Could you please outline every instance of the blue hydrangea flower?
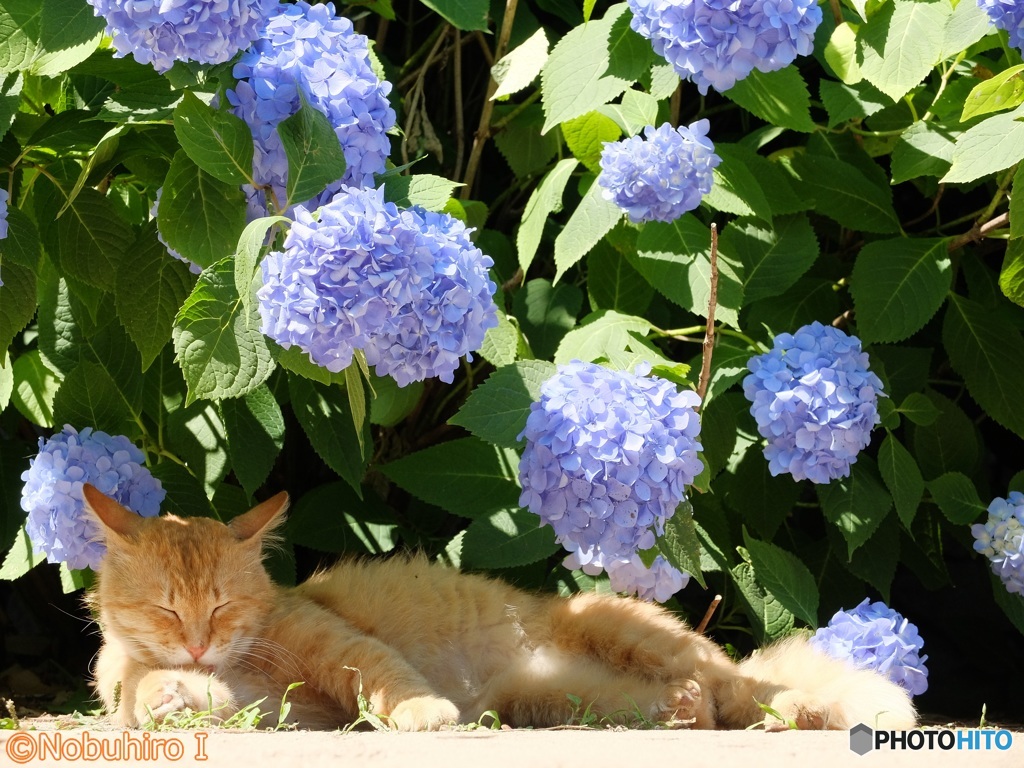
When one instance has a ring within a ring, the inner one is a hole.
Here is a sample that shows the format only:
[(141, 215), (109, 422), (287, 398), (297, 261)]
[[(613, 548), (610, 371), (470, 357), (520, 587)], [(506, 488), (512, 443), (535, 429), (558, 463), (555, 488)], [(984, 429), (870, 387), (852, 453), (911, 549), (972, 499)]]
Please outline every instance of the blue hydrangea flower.
[(433, 280), (434, 268), (430, 249), (416, 247), (419, 230), (406, 224), (395, 205), (383, 201), (383, 189), (344, 188), (313, 215), (303, 205), (295, 208), (295, 219), (284, 242), (284, 252), (271, 252), (262, 262), (263, 285), (257, 293), (263, 332), (287, 349), (293, 344), (305, 351), (313, 362), (335, 373), (349, 366), (354, 349), (364, 349), (376, 334), (395, 332), (401, 310), (419, 299), (422, 286)]
[(989, 558), (993, 572), (1001, 579), (1009, 592), (1024, 595), (1024, 494), (1015, 491), (1009, 493), (1009, 499), (997, 498), (992, 501), (988, 509), (989, 516), (985, 524), (975, 524), (970, 527), (975, 540), (973, 549)]
[(216, 64), (228, 61), (257, 38), (268, 17), (277, 4), (274, 0), (86, 0), (94, 9), (94, 15), (103, 17), (107, 24), (105, 33), (113, 38), (116, 58), (131, 54), (139, 63), (150, 64), (160, 73), (170, 70), (175, 61), (194, 61), (206, 64)]
[(650, 365), (638, 366), (636, 374), (611, 370), (595, 364), (575, 361), (559, 367), (557, 373), (541, 385), (540, 401), (534, 402), (520, 439), (526, 438), (526, 447), (518, 469), (522, 492), (519, 502), (553, 527), (559, 542), (571, 553), (566, 564), (595, 575), (612, 558), (631, 558), (638, 550), (649, 549), (685, 496), (685, 489), (704, 468), (698, 457), (700, 423), (695, 410), (700, 400), (694, 391), (679, 391), (669, 381), (648, 376)]
[(798, 55), (809, 55), (813, 49), (814, 34), (823, 16), (816, 0), (629, 0), (633, 29), (650, 40), (656, 53), (666, 59), (680, 76), (696, 83), (701, 94), (706, 94), (710, 85), (722, 93), (756, 69), (765, 73), (781, 69), (795, 60)]
[(98, 525), (85, 512), (82, 488), (87, 481), (128, 508), (145, 517), (156, 516), (166, 493), (161, 484), (142, 464), (145, 458), (142, 452), (125, 436), (113, 436), (87, 427), (80, 432), (66, 424), (62, 431), (46, 441), (39, 439), (40, 451), (20, 478), (25, 482), (20, 506), (28, 513), (26, 528), (36, 550), (45, 553), (50, 563), (66, 562), (70, 569), (89, 567), (97, 571), (105, 551)]
[(603, 188), (603, 196), (625, 211), (633, 223), (654, 220), (670, 222), (698, 206), (702, 198), (710, 191), (713, 181), (713, 170), (722, 161), (714, 152), (714, 145), (707, 137), (710, 122), (704, 118), (686, 127), (674, 129), (668, 122), (657, 128), (650, 126), (644, 129), (645, 138), (633, 136), (618, 142), (605, 142), (600, 160), (601, 172), (596, 182)]
[(833, 327), (816, 322), (801, 328), (794, 334), (782, 333), (774, 339), (773, 350), (748, 360), (749, 375), (743, 381), (744, 394), (752, 404), (750, 411), (757, 423), (760, 434), (769, 440), (764, 452), (772, 476), (788, 472), (797, 480), (807, 479), (822, 484), (847, 476), (859, 452), (869, 444), (871, 431), (880, 421), (877, 408), (877, 398), (884, 395), (880, 379), (869, 370), (868, 354), (862, 352), (860, 341)]
[(688, 584), (691, 575), (680, 571), (670, 564), (659, 554), (648, 569), (637, 553), (628, 558), (611, 558), (605, 560), (605, 568), (610, 580), (610, 586), (613, 591), (635, 596), (642, 600), (664, 602)]
[(1024, 53), (1024, 5), (1018, 0), (977, 0), (978, 5), (987, 12), (993, 24), (998, 28), (1007, 31), (1009, 35), (1009, 44)]
[(433, 265), (433, 276), (412, 301), (399, 309), (391, 329), (370, 339), (365, 348), (367, 363), (375, 365), (378, 375), (391, 375), (401, 386), (433, 376), (449, 384), (462, 356), (472, 361), (472, 352), (480, 348), (487, 329), (497, 325), (496, 307), (492, 298), (497, 288), (487, 272), (494, 262), (474, 245), (464, 224), (448, 215), (413, 208), (400, 213), (403, 225), (415, 232), (414, 246), (419, 258)]
[[(5, 239), (8, 235), (8, 209), (9, 193), (4, 189), (0, 189), (0, 239)], [(3, 282), (0, 278), (0, 286), (3, 286)]]
[(925, 692), (928, 686), (927, 656), (919, 655), (924, 643), (920, 637), (916, 626), (880, 601), (874, 603), (867, 598), (853, 610), (836, 612), (826, 627), (818, 629), (810, 642), (812, 646), (835, 658), (848, 661), (859, 668), (877, 671), (915, 696)]
[[(191, 273), (197, 275), (202, 272), (202, 267), (178, 253), (177, 251), (170, 247), (160, 232), (158, 227), (157, 232), (157, 239), (165, 248), (170, 256), (184, 263), (188, 266)], [(162, 193), (162, 187), (156, 191), (156, 198), (149, 212), (151, 219), (157, 218), (157, 213)]]
[[(235, 113), (248, 123), (255, 139), (254, 178), (258, 183), (271, 185), (280, 204), (284, 205), (288, 163), (276, 127), (300, 108), (300, 91), (309, 104), (327, 116), (344, 150), (347, 168), (343, 177), (330, 190), (331, 195), (343, 185), (373, 186), (373, 175), (384, 171), (391, 144), (386, 132), (394, 126), (396, 118), (387, 98), (392, 86), (379, 80), (370, 67), (367, 37), (356, 33), (350, 20), (335, 15), (334, 4), (312, 5), (300, 0), (294, 4), (280, 4), (258, 40), (236, 65), (233, 72), (239, 83), (226, 93)], [(306, 204), (307, 209), (328, 200), (330, 196)]]

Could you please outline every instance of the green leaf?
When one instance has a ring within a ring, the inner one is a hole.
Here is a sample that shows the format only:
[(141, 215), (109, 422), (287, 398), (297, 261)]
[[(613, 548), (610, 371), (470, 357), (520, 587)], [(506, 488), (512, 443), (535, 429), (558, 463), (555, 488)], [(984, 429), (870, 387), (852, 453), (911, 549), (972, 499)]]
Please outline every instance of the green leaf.
[(482, 357), (497, 368), (513, 363), (516, 359), (519, 342), (519, 331), (502, 310), (497, 310), (498, 325), (487, 329), (479, 351)]
[(639, 317), (624, 315), (611, 310), (601, 310), (585, 317), (578, 327), (566, 334), (559, 345), (554, 357), (555, 363), (562, 364), (576, 359), (586, 362), (594, 362), (611, 354), (626, 349), (634, 334), (645, 336), (652, 329), (649, 321)]
[(780, 296), (769, 301), (762, 301), (751, 307), (747, 323), (749, 327), (756, 328), (763, 325), (768, 329), (770, 337), (782, 332), (788, 332), (812, 321), (836, 317), (842, 312), (833, 281), (810, 277), (800, 278), (792, 288)]
[(556, 270), (556, 283), (565, 272), (583, 258), (623, 217), (623, 211), (614, 204), (603, 197), (601, 185), (593, 182), (562, 231), (555, 239), (554, 256)]
[(985, 306), (969, 299), (953, 294), (950, 298), (943, 328), (943, 341), (953, 367), (963, 378), (971, 395), (992, 418), (1018, 435), (1024, 437), (1024, 411), (1020, 407), (1020, 382), (1024, 380), (1024, 342), (1019, 331), (1009, 326)]
[(546, 119), (542, 132), (546, 132), (561, 123), (589, 112), (621, 95), (633, 81), (620, 76), (606, 75), (610, 63), (609, 38), (614, 22), (627, 11), (628, 5), (621, 3), (611, 7), (603, 19), (575, 27), (555, 45), (541, 73), (541, 90)]
[(523, 445), (517, 438), (525, 427), (532, 403), (540, 400), (540, 385), (556, 373), (555, 364), (540, 360), (524, 360), (495, 370), (482, 385), (475, 388), (457, 413), (449, 420), (450, 424), (463, 427), (482, 440), (500, 447), (512, 449)]
[(940, 238), (899, 238), (891, 240), (874, 241), (864, 246), (857, 258), (851, 280), (851, 288), (858, 319), (858, 333), (864, 343), (901, 341), (921, 329), (942, 306), (951, 287), (952, 273), (947, 240)]
[(563, 122), (561, 126), (562, 134), (572, 154), (591, 171), (595, 173), (600, 173), (599, 159), (605, 142), (614, 142), (620, 138), (621, 130), (613, 120), (596, 111), (591, 111), (579, 117)]
[(339, 140), (328, 118), (321, 112), (310, 105), (300, 90), (301, 105), (298, 111), (278, 124), (277, 129), (288, 163), (288, 176), (286, 184), (287, 201), (283, 207), (306, 201), (318, 195), (330, 184), (342, 178), (346, 169), (345, 157)]
[(380, 467), (380, 471), (399, 486), (417, 498), (463, 517), (480, 518), (493, 511), (517, 508), (520, 490), (517, 480), (518, 454), (510, 449), (487, 444), (474, 437), (442, 443), (414, 453)]
[(2, 413), (9, 403), (14, 387), (14, 379), (13, 368), (8, 351), (4, 349), (2, 357), (0, 355), (0, 413)]
[(244, 121), (232, 113), (218, 110), (205, 104), (190, 91), (186, 91), (174, 112), (173, 119), (175, 133), (183, 149), (198, 167), (215, 178), (229, 184), (253, 184), (253, 139), (249, 128)]
[(680, 503), (671, 518), (666, 521), (664, 533), (656, 542), (657, 549), (671, 565), (681, 572), (687, 573), (694, 577), (703, 588), (707, 589), (701, 566), (700, 544), (697, 535), (692, 506), (688, 501)]
[(1009, 205), (1010, 227), (1010, 238), (1017, 239), (1024, 237), (1024, 165), (1020, 165), (1015, 173), (1013, 183), (1013, 193)]
[(945, 183), (967, 183), (1010, 167), (1024, 158), (1024, 107), (1019, 107), (1012, 112), (992, 116), (973, 126), (960, 136), (954, 147), (951, 170), (940, 180)]
[[(639, 236), (636, 255), (630, 261), (659, 293), (690, 312), (706, 318), (710, 296), (711, 275), (710, 260), (710, 231), (691, 214), (686, 214), (671, 223), (650, 222), (645, 225)], [(719, 270), (717, 320), (738, 328), (738, 311), (743, 302), (742, 267), (729, 254), (721, 252), (717, 255)]]
[(814, 577), (801, 560), (791, 553), (770, 543), (759, 541), (750, 537), (744, 528), (743, 537), (758, 583), (772, 594), (784, 607), (813, 628), (817, 626), (817, 616), (819, 600), (818, 590)]
[(577, 160), (569, 158), (559, 161), (532, 193), (527, 203), (517, 235), (517, 248), (519, 255), (519, 264), (525, 273), (532, 262), (541, 240), (544, 225), (551, 214), (561, 210), (563, 193), (568, 180), (578, 164)]
[(975, 86), (965, 101), (960, 121), (965, 122), (974, 117), (1020, 106), (1024, 101), (1024, 64), (1008, 68)]
[(220, 405), (226, 431), (228, 452), (235, 475), (245, 491), (251, 498), (267, 478), (283, 446), (285, 423), (280, 407), (268, 387), (262, 384), (241, 398), (223, 400)]
[[(185, 461), (188, 472), (173, 471), (170, 478), (185, 489), (191, 488), (189, 493), (174, 501), (175, 504), (194, 506), (195, 511), (189, 514), (209, 514), (208, 509), (199, 502), (197, 482), (202, 490), (202, 495), (207, 498), (211, 497), (230, 469), (226, 440), (226, 431), (218, 409), (213, 402), (200, 402), (187, 407), (180, 407), (168, 413), (166, 430), (171, 450)], [(195, 484), (186, 475), (195, 477)]]
[[(721, 499), (727, 507), (737, 513), (756, 533), (766, 540), (772, 540), (785, 521), (793, 512), (800, 495), (800, 486), (786, 475), (772, 476), (769, 465), (763, 454), (761, 441), (757, 441), (746, 450), (735, 469), (730, 473), (721, 475), (715, 482), (716, 493), (722, 493)], [(742, 374), (748, 373), (744, 364)]]
[(0, 580), (12, 581), (20, 577), (39, 564), (46, 560), (45, 554), (36, 552), (24, 526), (22, 526), (18, 532), (11, 548), (6, 554), (0, 569)]
[(884, 481), (891, 494), (898, 516), (909, 531), (924, 493), (925, 484), (919, 468), (912, 455), (895, 436), (889, 434), (881, 444), (878, 455), (879, 470)]
[(859, 64), (864, 77), (895, 101), (901, 98), (925, 78), (940, 59), (943, 47), (945, 26), (952, 11), (951, 5), (943, 0), (893, 0), (874, 14), (860, 30)]
[(245, 312), (234, 283), (234, 265), (231, 259), (225, 259), (204, 270), (191, 294), (181, 307), (175, 320), (173, 335), (176, 357), (188, 386), (187, 405), (198, 399), (219, 399), (242, 396), (256, 388), (268, 378), (275, 366), (266, 339), (259, 330), (260, 322), (255, 308)]
[(846, 227), (870, 232), (887, 233), (900, 231), (899, 220), (893, 208), (891, 189), (877, 185), (852, 164), (831, 157), (801, 153), (792, 158), (791, 164), (800, 181), (806, 186), (816, 201), (816, 210)]
[(941, 177), (949, 171), (952, 162), (956, 138), (959, 132), (935, 121), (918, 121), (905, 130), (897, 140), (892, 152), (892, 183), (895, 184), (922, 176), (930, 176)]
[(961, 408), (952, 401), (937, 392), (929, 390), (926, 395), (939, 411), (940, 415), (931, 425), (918, 427), (912, 433), (913, 451), (925, 478), (929, 479), (950, 471), (960, 471), (972, 474), (978, 461), (979, 447), (974, 425)]
[(36, 313), (36, 276), (33, 270), (14, 262), (5, 262), (0, 267), (0, 280), (4, 281), (0, 288), (0, 349), (5, 350), (10, 346), (12, 341), (28, 324)]
[[(205, 268), (234, 253), (240, 236), (245, 226), (245, 195), (239, 186), (228, 184), (213, 177), (198, 167), (182, 150), (174, 156), (164, 184), (157, 215), (159, 230), (168, 246), (186, 258)], [(83, 190), (83, 197), (90, 190)]]
[(0, 4), (0, 74), (21, 70), (29, 74), (45, 77), (55, 77), (84, 60), (94, 51), (99, 41), (103, 25), (102, 20), (95, 18), (91, 10), (72, 0), (42, 0), (38, 2), (20, 2), (16, 0), (3, 0)]
[[(203, 483), (186, 467), (172, 461), (163, 461), (150, 467), (150, 471), (160, 482), (167, 494), (161, 506), (161, 512), (170, 513), (183, 517), (209, 517), (218, 518), (219, 510), (215, 508), (208, 497)], [(219, 456), (224, 456), (221, 449)], [(244, 495), (239, 488), (239, 494)]]
[(536, 357), (547, 359), (553, 356), (564, 336), (576, 325), (576, 318), (582, 306), (583, 295), (576, 286), (564, 283), (554, 286), (546, 279), (538, 278), (529, 281), (516, 293), (513, 302), (513, 312)]
[(138, 429), (132, 413), (121, 396), (117, 386), (103, 366), (84, 360), (65, 377), (53, 400), (54, 422), (58, 424), (68, 424), (92, 427), (110, 434), (135, 434)]
[(940, 416), (940, 411), (928, 397), (920, 393), (915, 392), (908, 395), (897, 410), (913, 423), (922, 426), (927, 426), (933, 423)]
[(390, 509), (373, 494), (368, 493), (365, 499), (359, 499), (346, 483), (332, 482), (317, 487), (301, 496), (289, 512), (287, 535), (288, 541), (323, 552), (381, 555), (394, 549), (397, 529)]
[(40, 260), (41, 246), (39, 233), (30, 217), (17, 208), (9, 205), (7, 213), (8, 234), (6, 238), (0, 240), (0, 268), (13, 263), (33, 270), (37, 270)]
[[(411, 413), (421, 399), (424, 391), (424, 383), (419, 381), (400, 387), (392, 377), (388, 376), (379, 377), (371, 372), (370, 387), (374, 395), (371, 401), (369, 418), (371, 424), (387, 427), (395, 426)], [(479, 387), (472, 392), (479, 391)]]
[(819, 86), (821, 99), (829, 115), (829, 127), (832, 128), (851, 120), (857, 120), (868, 117), (891, 105), (890, 99), (865, 80), (852, 84), (837, 83), (829, 80), (821, 79)]
[(540, 519), (536, 514), (523, 509), (503, 509), (473, 520), (466, 530), (462, 543), (462, 567), (474, 569), (488, 569), (520, 566), (546, 559), (559, 550), (560, 546), (556, 540), (553, 531), (546, 527), (540, 527)]
[(1019, 238), (1008, 242), (999, 278), (999, 285), (1004, 295), (1019, 306), (1024, 306), (1024, 239)]
[(349, 398), (340, 386), (325, 386), (294, 375), (288, 378), (293, 411), (317, 454), (362, 498), (361, 483), (369, 461), (372, 442), (369, 434), (368, 421), (363, 421), (363, 435), (356, 434)]
[(283, 216), (270, 216), (256, 219), (245, 226), (238, 242), (234, 262), (234, 283), (242, 302), (243, 308), (247, 313), (251, 307), (253, 296), (253, 281), (270, 229), (279, 224), (283, 225), (290, 224), (291, 220)]
[(458, 29), (466, 31), (478, 30), (487, 31), (487, 23), (489, 3), (485, 0), (423, 0), (424, 5), (436, 12)]
[(548, 57), (549, 44), (544, 28), (540, 27), (525, 41), (504, 56), (491, 67), (491, 75), (498, 88), (490, 99), (500, 99), (511, 95), (529, 86), (540, 73)]
[[(835, 27), (824, 50), (823, 54), (826, 61), (843, 83), (853, 85), (860, 81), (862, 77), (856, 55), (858, 25), (854, 25), (847, 21), (843, 21)], [(832, 85), (839, 85), (823, 79), (822, 84), (823, 91), (826, 82)]]
[(339, 384), (344, 386), (345, 376), (344, 372), (334, 373), (330, 372), (324, 367), (312, 362), (308, 354), (298, 347), (293, 345), (286, 351), (275, 342), (269, 339), (269, 348), (276, 363), (282, 368), (310, 380), (326, 385)]
[(804, 195), (798, 195), (794, 188), (794, 181), (788, 172), (779, 163), (762, 156), (745, 145), (720, 143), (715, 144), (715, 150), (722, 158), (723, 164), (742, 164), (755, 176), (762, 190), (771, 190), (767, 200), (771, 206), (773, 215), (786, 215), (814, 209), (814, 200)]
[(595, 310), (612, 309), (625, 314), (642, 315), (650, 305), (654, 292), (653, 287), (641, 276), (624, 255), (609, 245), (605, 240), (597, 244), (587, 257), (587, 290), (591, 307)]
[(60, 385), (59, 381), (43, 363), (37, 350), (20, 355), (13, 363), (14, 387), (11, 397), (11, 402), (20, 413), (37, 426), (50, 428), (54, 426), (53, 408), (54, 398)]
[(823, 513), (828, 521), (837, 526), (847, 542), (849, 557), (868, 540), (891, 510), (893, 502), (880, 477), (876, 466), (871, 458), (862, 454), (853, 466), (849, 477), (818, 486), (817, 490)]
[(987, 505), (983, 503), (974, 484), (970, 478), (959, 472), (951, 472), (942, 475), (928, 482), (928, 489), (942, 513), (953, 525), (967, 525), (977, 521), (987, 513)]
[(492, 119), (500, 121), (509, 116), (513, 116), (493, 138), (495, 145), (518, 179), (525, 180), (532, 176), (545, 172), (549, 165), (562, 150), (563, 144), (560, 131), (551, 131), (546, 134), (541, 134), (540, 129), (544, 121), (543, 108), (538, 104), (531, 104), (523, 108), (510, 105), (497, 105)]
[(735, 582), (749, 618), (756, 637), (760, 643), (784, 637), (792, 631), (794, 624), (794, 617), (773, 594), (760, 585), (753, 568), (747, 561), (733, 568), (730, 572)]
[(714, 180), (709, 194), (704, 197), (703, 202), (712, 208), (741, 216), (752, 215), (771, 225), (772, 220), (772, 210), (764, 191), (758, 180), (742, 163), (723, 163), (713, 170)]
[(746, 78), (738, 82), (723, 94), (729, 99), (753, 114), (776, 126), (810, 134), (817, 129), (810, 115), (810, 95), (805, 82), (795, 67), (787, 67), (765, 74), (756, 69)]
[(984, 38), (992, 29), (992, 22), (985, 10), (978, 3), (966, 2), (953, 3), (955, 8), (952, 14), (948, 19), (944, 31), (944, 38), (940, 60), (945, 60), (968, 48)]
[(645, 92), (630, 88), (623, 95), (621, 103), (604, 105), (598, 108), (599, 113), (610, 118), (629, 136), (638, 135), (646, 127), (658, 124), (659, 102), (655, 97)]
[(801, 214), (776, 219), (774, 228), (752, 219), (739, 218), (726, 227), (720, 238), (720, 250), (742, 263), (744, 276), (743, 293), (745, 303), (779, 295), (793, 286), (818, 258), (819, 250), (817, 238), (806, 216)]
[(433, 211), (442, 211), (451, 198), (454, 189), (463, 185), (438, 176), (427, 174), (388, 177), (384, 184), (385, 190), (384, 197), (387, 202), (393, 202), (400, 208), (418, 206)]
[(149, 222), (119, 265), (114, 284), (114, 291), (118, 317), (142, 356), (142, 371), (146, 370), (171, 338), (173, 325), (177, 312), (192, 290), (195, 280), (184, 263), (171, 257), (157, 238), (155, 222)]
[[(890, 603), (891, 586), (900, 557), (900, 530), (898, 520), (891, 516), (886, 518), (869, 540), (844, 565), (849, 572), (868, 583), (880, 592), (884, 601)], [(841, 550), (842, 544), (837, 542), (835, 546), (838, 555), (837, 559), (842, 560)], [(839, 533), (833, 533), (831, 538), (839, 538)]]

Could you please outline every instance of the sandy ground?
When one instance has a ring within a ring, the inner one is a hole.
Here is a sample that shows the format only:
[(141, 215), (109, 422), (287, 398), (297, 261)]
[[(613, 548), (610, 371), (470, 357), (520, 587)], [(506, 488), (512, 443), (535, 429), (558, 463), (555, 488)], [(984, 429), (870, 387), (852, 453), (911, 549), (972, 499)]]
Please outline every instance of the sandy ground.
[[(1009, 749), (998, 750), (991, 730), (992, 749), (874, 750), (862, 756), (851, 751), (848, 732), (766, 732), (530, 730), (421, 733), (375, 733), (192, 731), (150, 733), (97, 731), (78, 728), (52, 731), (0, 731), (0, 766), (120, 765), (217, 768), (221, 766), (327, 768), (358, 765), (382, 768), (421, 766), (489, 768), (596, 768), (632, 766), (780, 768), (794, 766), (825, 768), (903, 766), (999, 768), (1024, 767), (1024, 732), (1007, 733), (1013, 742)], [(143, 750), (117, 762), (97, 757), (99, 749), (114, 750)], [(964, 736), (983, 746), (985, 735)]]

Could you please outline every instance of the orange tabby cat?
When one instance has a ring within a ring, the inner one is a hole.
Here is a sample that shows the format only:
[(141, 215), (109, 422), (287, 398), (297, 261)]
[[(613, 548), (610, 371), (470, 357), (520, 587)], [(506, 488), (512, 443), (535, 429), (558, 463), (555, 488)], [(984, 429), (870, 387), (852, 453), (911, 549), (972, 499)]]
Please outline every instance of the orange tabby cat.
[(791, 640), (737, 665), (716, 645), (662, 609), (637, 600), (585, 593), (568, 599), (531, 594), (482, 576), (462, 574), (416, 557), (344, 562), (291, 590), (274, 585), (263, 568), (261, 550), (282, 520), (289, 501), (283, 492), (226, 524), (206, 518), (141, 518), (88, 485), (84, 497), (104, 528), (107, 551), (91, 601), (99, 615), (105, 641), (95, 665), (95, 686), (117, 725), (136, 726), (185, 708), (202, 711), (211, 703), (222, 717), (259, 698), (277, 701), (291, 682), (305, 682), (290, 694), (293, 718), (308, 727), (338, 726), (356, 719), (359, 685), (375, 711), (400, 730), (422, 730), (475, 719), (489, 709), (513, 726), (548, 726), (565, 723), (573, 711), (567, 693), (579, 697), (597, 715), (627, 720), (635, 707), (652, 720), (682, 722), (698, 728), (740, 728), (763, 720), (758, 700), (808, 728), (846, 728), (860, 721), (886, 728), (913, 727), (916, 717), (908, 696), (898, 686), (871, 672), (856, 671), (809, 648), (803, 640)]

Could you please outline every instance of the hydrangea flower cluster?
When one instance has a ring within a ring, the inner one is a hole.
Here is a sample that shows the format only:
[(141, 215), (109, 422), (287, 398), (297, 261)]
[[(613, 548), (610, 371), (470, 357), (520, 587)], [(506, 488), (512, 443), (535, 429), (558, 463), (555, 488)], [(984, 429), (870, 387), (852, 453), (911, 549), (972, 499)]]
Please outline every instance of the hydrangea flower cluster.
[(461, 357), (472, 360), (472, 351), (481, 348), (486, 331), (498, 323), (493, 296), (497, 289), (488, 272), (494, 261), (474, 245), (464, 224), (449, 215), (413, 208), (401, 212), (401, 225), (415, 231), (415, 246), (418, 256), (432, 263), (433, 276), (412, 300), (400, 308), (388, 333), (370, 337), (365, 349), (368, 364), (376, 366), (377, 375), (391, 375), (401, 387), (432, 376), (450, 384)]
[[(197, 275), (202, 272), (202, 267), (183, 256), (171, 247), (163, 237), (158, 228), (157, 231), (157, 239), (165, 248), (170, 256), (184, 263), (188, 266), (191, 273)], [(149, 213), (151, 219), (157, 218), (157, 213), (162, 193), (162, 187), (157, 190), (155, 199)]]
[(400, 212), (393, 203), (385, 203), (381, 189), (360, 189), (345, 187), (313, 215), (303, 205), (295, 208), (295, 220), (286, 238), (284, 252), (272, 252), (262, 261), (263, 285), (258, 294), (263, 332), (288, 349), (293, 343), (308, 354), (313, 362), (335, 373), (349, 366), (355, 349), (366, 349), (367, 359), (381, 375), (392, 375), (401, 386), (432, 375), (450, 382), (459, 357), (480, 348), (485, 330), (497, 323), (493, 297), (496, 287), (486, 272), (492, 261), (471, 244), (465, 226), (447, 216), (413, 209)]
[(603, 188), (603, 196), (625, 211), (633, 223), (655, 220), (669, 222), (696, 208), (713, 184), (713, 170), (722, 161), (714, 152), (714, 145), (707, 137), (710, 122), (704, 118), (686, 127), (673, 128), (668, 122), (656, 129), (651, 125), (644, 129), (645, 138), (636, 135), (617, 142), (605, 142), (600, 159), (601, 172), (596, 182)]
[(136, 0), (87, 0), (94, 9), (94, 15), (103, 17), (107, 24), (105, 33), (112, 37), (117, 58), (131, 54), (139, 63), (150, 64), (161, 74), (170, 69), (176, 61), (195, 61), (206, 64), (225, 63), (256, 40), (267, 19), (277, 4), (275, 0)]
[[(8, 235), (8, 209), (9, 193), (4, 189), (0, 189), (0, 239), (5, 239)], [(2, 276), (0, 276), (0, 286), (3, 286)]]
[(37, 551), (45, 552), (50, 562), (66, 562), (70, 569), (89, 567), (97, 571), (105, 551), (98, 526), (85, 512), (82, 488), (87, 481), (128, 508), (145, 517), (156, 516), (166, 493), (159, 482), (143, 465), (144, 455), (127, 437), (110, 435), (87, 428), (80, 432), (66, 424), (62, 431), (46, 441), (39, 439), (40, 450), (21, 477), (25, 483), (22, 493), (21, 506), (28, 514), (26, 529)]
[(1017, 0), (977, 0), (979, 6), (986, 11), (995, 26), (1008, 32), (1009, 36), (1009, 44), (1024, 53), (1024, 6)]
[(882, 382), (869, 368), (868, 355), (861, 351), (860, 341), (833, 327), (815, 322), (801, 328), (794, 334), (782, 333), (774, 339), (773, 350), (748, 360), (749, 375), (743, 381), (744, 394), (752, 404), (750, 411), (757, 422), (759, 433), (769, 441), (763, 452), (773, 476), (788, 472), (797, 480), (807, 479), (822, 484), (847, 476), (859, 452), (869, 444), (871, 429), (880, 422), (876, 399), (884, 395)]
[(690, 575), (680, 571), (670, 564), (659, 554), (648, 569), (637, 553), (629, 558), (618, 558), (608, 559), (605, 563), (605, 569), (609, 577), (611, 590), (635, 596), (642, 600), (664, 602), (681, 590), (689, 583)]
[(916, 626), (880, 601), (872, 603), (868, 598), (853, 610), (837, 612), (825, 627), (818, 629), (809, 644), (834, 658), (848, 661), (858, 668), (877, 671), (915, 696), (923, 693), (928, 687), (927, 655), (919, 655), (924, 643), (920, 637)]
[(633, 29), (650, 40), (656, 53), (666, 59), (681, 77), (695, 82), (701, 94), (706, 94), (710, 85), (722, 93), (756, 69), (765, 72), (781, 69), (794, 61), (798, 55), (809, 55), (812, 51), (815, 32), (823, 17), (816, 0), (629, 0)]
[(294, 4), (280, 4), (258, 39), (234, 67), (233, 74), (239, 80), (235, 88), (226, 92), (234, 113), (245, 120), (253, 133), (255, 148), (253, 167), (256, 182), (272, 185), (279, 202), (284, 204), (288, 162), (276, 128), (279, 123), (298, 111), (302, 94), (310, 105), (327, 116), (344, 150), (347, 168), (343, 177), (329, 192), (336, 192), (341, 185), (372, 186), (374, 174), (383, 172), (391, 144), (386, 132), (393, 127), (397, 118), (389, 103), (390, 83), (379, 80), (370, 67), (367, 37), (356, 33), (350, 20), (335, 15), (334, 4), (312, 5), (300, 0)]
[(1003, 582), (1008, 592), (1024, 595), (1024, 494), (1015, 491), (1010, 493), (1008, 499), (997, 498), (992, 501), (988, 509), (989, 516), (985, 524), (975, 524), (970, 527), (975, 540), (974, 549), (988, 558), (991, 562), (992, 570)]
[[(631, 560), (637, 551), (651, 548), (685, 495), (685, 489), (704, 468), (698, 457), (700, 423), (694, 408), (701, 402), (694, 391), (679, 392), (669, 381), (648, 376), (650, 365), (637, 366), (636, 374), (608, 369), (595, 364), (574, 361), (559, 368), (556, 374), (542, 384), (540, 400), (533, 403), (524, 431), (518, 437), (527, 441), (518, 471), (522, 489), (519, 502), (553, 527), (558, 540), (570, 553), (565, 566), (597, 574), (616, 558)], [(636, 580), (636, 568), (631, 576), (622, 575), (622, 583)], [(654, 573), (658, 580), (665, 578), (664, 567)]]

